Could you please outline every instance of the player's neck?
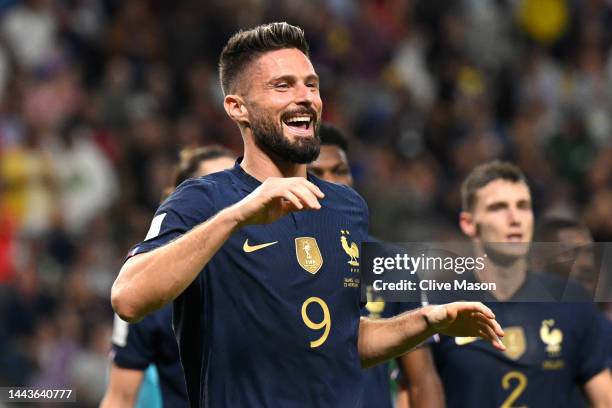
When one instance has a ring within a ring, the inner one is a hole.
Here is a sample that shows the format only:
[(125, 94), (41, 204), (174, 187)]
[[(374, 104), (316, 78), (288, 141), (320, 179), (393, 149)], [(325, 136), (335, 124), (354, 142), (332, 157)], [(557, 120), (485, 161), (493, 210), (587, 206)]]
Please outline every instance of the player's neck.
[(245, 145), (244, 156), (241, 165), (244, 171), (253, 177), (262, 182), (271, 177), (306, 177), (306, 164), (298, 164), (277, 158), (273, 158), (265, 152), (255, 146)]
[(494, 262), (490, 257), (484, 257), (484, 263), (485, 267), (481, 270), (475, 271), (475, 275), (478, 280), (484, 283), (496, 283), (496, 290), (491, 293), (498, 301), (506, 301), (512, 298), (525, 281), (527, 274), (527, 262), (526, 258), (518, 258), (512, 263), (502, 265)]

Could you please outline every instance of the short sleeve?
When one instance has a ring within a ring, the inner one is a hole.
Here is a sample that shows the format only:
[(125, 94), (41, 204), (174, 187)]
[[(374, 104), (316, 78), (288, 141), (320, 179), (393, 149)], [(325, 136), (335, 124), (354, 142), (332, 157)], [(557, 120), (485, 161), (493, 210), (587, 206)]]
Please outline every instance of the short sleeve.
[(204, 178), (190, 179), (181, 184), (169, 198), (160, 205), (153, 218), (145, 239), (130, 250), (127, 256), (129, 258), (137, 254), (148, 252), (165, 245), (179, 237), (215, 214), (213, 199), (214, 195), (214, 183)]
[(578, 363), (576, 378), (577, 383), (584, 384), (594, 376), (606, 368), (609, 351), (609, 346), (605, 334), (605, 317), (598, 311), (593, 303), (586, 302), (578, 304), (582, 311), (582, 320), (586, 326), (582, 331), (583, 335), (580, 343), (579, 355), (577, 359)]
[(147, 316), (141, 322), (130, 324), (123, 321), (115, 315), (112, 339), (112, 360), (119, 367), (132, 369), (145, 370), (149, 364), (153, 362), (154, 333), (155, 327), (154, 323), (155, 321), (152, 315)]

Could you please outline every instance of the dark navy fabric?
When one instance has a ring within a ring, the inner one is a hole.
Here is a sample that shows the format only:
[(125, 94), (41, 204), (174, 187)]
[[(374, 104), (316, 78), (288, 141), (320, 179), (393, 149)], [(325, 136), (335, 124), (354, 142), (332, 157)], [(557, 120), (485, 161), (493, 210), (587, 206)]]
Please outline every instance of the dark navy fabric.
[(172, 305), (168, 305), (162, 309), (147, 316), (140, 322), (128, 325), (128, 332), (124, 345), (113, 342), (112, 346), (114, 363), (119, 367), (145, 371), (150, 364), (155, 364), (158, 373), (162, 399), (164, 407), (187, 407), (188, 403), (183, 371), (180, 363), (178, 347), (172, 328)]
[[(573, 407), (576, 400), (573, 394), (576, 384), (581, 385), (605, 369), (606, 345), (602, 330), (601, 318), (593, 303), (534, 302), (522, 303), (516, 300), (534, 298), (534, 293), (541, 293), (543, 287), (551, 287), (550, 279), (540, 274), (529, 273), (526, 281), (509, 302), (491, 302), (490, 294), (483, 299), (493, 311), (506, 334), (504, 341), (507, 347), (507, 352), (496, 351), (490, 343), (480, 339), (440, 337), (440, 341), (432, 345), (435, 361), (444, 387), (447, 407), (498, 407), (505, 403), (509, 406), (549, 407)], [(430, 301), (435, 297), (428, 294)]]
[(612, 320), (610, 320), (604, 316), (602, 316), (603, 327), (604, 335), (608, 347), (607, 352), (607, 366), (612, 370)]
[[(357, 348), (360, 307), (358, 261), (358, 245), (367, 238), (368, 214), (366, 204), (360, 196), (348, 187), (330, 183), (308, 176), (325, 193), (321, 210), (292, 213), (271, 224), (246, 226), (232, 235), (191, 284), (174, 302), (174, 323), (192, 407), (260, 406), (283, 407), (354, 407), (359, 404), (361, 371)], [(151, 251), (170, 242), (225, 208), (244, 198), (261, 184), (237, 164), (233, 169), (186, 181), (158, 209), (156, 216), (162, 219), (159, 233), (135, 247), (131, 254)], [(324, 337), (327, 328), (311, 329), (305, 323), (318, 324), (324, 320), (325, 308), (329, 310), (331, 323), (326, 340), (315, 348), (312, 343)], [(298, 254), (302, 254), (302, 263), (322, 258), (319, 271), (309, 271), (298, 262)], [(251, 252), (242, 249), (247, 239), (250, 246), (273, 242), (276, 244)], [(308, 238), (308, 260), (304, 261), (304, 251), (302, 238)]]

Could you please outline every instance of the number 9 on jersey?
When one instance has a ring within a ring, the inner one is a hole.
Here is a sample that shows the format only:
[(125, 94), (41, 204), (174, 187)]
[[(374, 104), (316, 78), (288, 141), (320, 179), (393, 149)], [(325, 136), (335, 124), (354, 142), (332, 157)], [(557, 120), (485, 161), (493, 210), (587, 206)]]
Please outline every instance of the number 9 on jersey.
[[(310, 342), (310, 348), (316, 348), (322, 345), (326, 340), (329, 334), (331, 326), (331, 318), (329, 309), (326, 303), (321, 298), (315, 297), (309, 297), (303, 304), (301, 310), (302, 318), (305, 324), (309, 329), (316, 330), (324, 329), (324, 331), (320, 338)], [(312, 303), (316, 303), (322, 310), (323, 314), (323, 318), (320, 322), (316, 323), (311, 320), (308, 314), (309, 307)]]

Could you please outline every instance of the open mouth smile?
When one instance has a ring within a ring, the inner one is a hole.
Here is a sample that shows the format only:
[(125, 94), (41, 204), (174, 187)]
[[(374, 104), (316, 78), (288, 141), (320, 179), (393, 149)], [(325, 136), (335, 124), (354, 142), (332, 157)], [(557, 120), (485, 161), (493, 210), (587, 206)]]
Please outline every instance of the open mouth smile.
[(313, 133), (314, 115), (307, 113), (295, 113), (297, 114), (292, 114), (282, 119), (283, 124), (293, 133), (299, 135), (312, 135)]

